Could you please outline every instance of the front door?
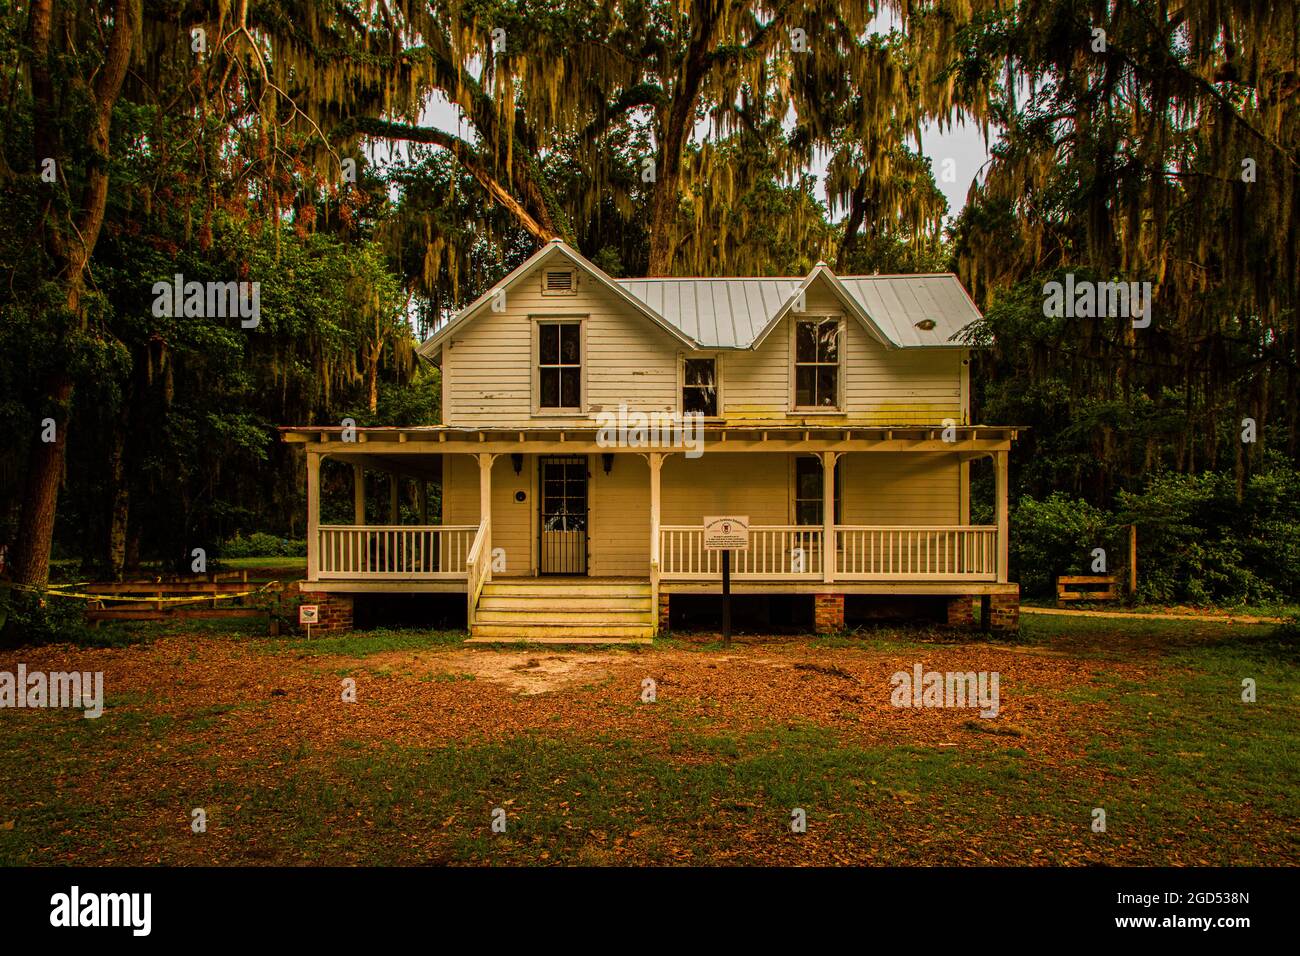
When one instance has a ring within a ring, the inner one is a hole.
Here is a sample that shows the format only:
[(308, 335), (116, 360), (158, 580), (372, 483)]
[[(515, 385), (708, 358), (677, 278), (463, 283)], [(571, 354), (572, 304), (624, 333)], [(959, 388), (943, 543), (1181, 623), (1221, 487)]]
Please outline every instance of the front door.
[(587, 567), (588, 489), (588, 464), (585, 456), (549, 456), (540, 458), (539, 466), (539, 570), (541, 574), (560, 575), (585, 575)]

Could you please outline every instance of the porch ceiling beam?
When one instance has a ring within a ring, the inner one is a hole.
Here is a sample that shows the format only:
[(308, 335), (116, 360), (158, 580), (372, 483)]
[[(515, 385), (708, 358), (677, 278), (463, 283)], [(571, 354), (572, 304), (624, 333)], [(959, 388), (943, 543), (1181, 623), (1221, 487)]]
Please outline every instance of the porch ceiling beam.
[[(770, 438), (766, 441), (728, 439), (725, 443), (719, 440), (706, 438), (703, 451), (707, 455), (711, 446), (731, 452), (806, 452), (829, 451), (844, 453), (932, 452), (969, 453), (977, 456), (1011, 449), (1011, 438), (981, 438), (946, 442), (940, 439), (892, 439), (888, 440), (854, 439), (846, 441), (839, 437), (827, 436), (808, 440)], [(680, 446), (659, 446), (613, 447), (599, 445), (594, 438), (577, 440), (570, 436), (566, 442), (531, 439), (523, 447), (514, 439), (500, 440), (484, 438), (477, 441), (464, 441), (392, 443), (382, 451), (383, 456), (402, 457), (409, 455), (457, 453), (509, 453), (524, 450), (536, 454), (571, 453), (644, 454), (648, 452), (683, 453), (686, 449)], [(333, 452), (339, 443), (306, 443), (308, 451), (329, 454), (331, 458), (349, 459), (357, 456)], [(392, 465), (378, 465), (383, 470), (393, 470)]]
[[(944, 432), (952, 432), (959, 441), (990, 439), (1017, 440), (1021, 426), (948, 426), (943, 429), (925, 425), (896, 427), (840, 425), (813, 427), (800, 423), (784, 425), (706, 426), (703, 430), (706, 439), (721, 441), (797, 438), (812, 442), (836, 439), (857, 441), (932, 440)], [(356, 428), (356, 441), (379, 445), (420, 444), (458, 442), (509, 442), (528, 443), (549, 441), (570, 442), (593, 441), (602, 430), (597, 426), (557, 428), (541, 427), (517, 428)], [(288, 443), (311, 444), (339, 444), (339, 428), (330, 427), (282, 428), (282, 439)]]

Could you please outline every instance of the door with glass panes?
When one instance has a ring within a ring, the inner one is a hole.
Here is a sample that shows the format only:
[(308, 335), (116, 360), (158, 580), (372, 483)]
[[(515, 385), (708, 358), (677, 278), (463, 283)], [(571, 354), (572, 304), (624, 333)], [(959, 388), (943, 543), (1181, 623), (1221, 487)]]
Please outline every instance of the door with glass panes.
[(539, 573), (545, 575), (585, 575), (587, 567), (588, 529), (588, 463), (585, 456), (547, 456), (539, 460)]

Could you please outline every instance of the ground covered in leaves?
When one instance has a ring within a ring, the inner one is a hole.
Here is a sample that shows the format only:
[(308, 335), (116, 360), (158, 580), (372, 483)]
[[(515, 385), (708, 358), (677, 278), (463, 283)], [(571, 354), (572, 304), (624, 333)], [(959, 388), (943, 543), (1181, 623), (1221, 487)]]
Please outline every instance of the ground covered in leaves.
[[(98, 720), (68, 710), (0, 709), (0, 863), (9, 864), (1113, 864), (1300, 864), (1299, 668), (1293, 639), (1274, 627), (1049, 618), (1028, 621), (1018, 641), (996, 643), (944, 630), (885, 630), (828, 640), (749, 638), (724, 649), (702, 635), (635, 649), (466, 648), (456, 635), (390, 631), (305, 642), (199, 630), (139, 630), (136, 643), (100, 649), (57, 646), (0, 652), (0, 671), (103, 671), (107, 706)], [(968, 708), (901, 708), (892, 705), (890, 676), (920, 663), (925, 670), (998, 673), (1000, 710), (991, 720)], [(1241, 701), (1245, 678), (1255, 680), (1257, 701)], [(807, 818), (806, 833), (791, 831), (796, 809)], [(202, 809), (207, 831), (194, 833), (194, 810)], [(1105, 810), (1105, 832), (1095, 831), (1096, 809)]]

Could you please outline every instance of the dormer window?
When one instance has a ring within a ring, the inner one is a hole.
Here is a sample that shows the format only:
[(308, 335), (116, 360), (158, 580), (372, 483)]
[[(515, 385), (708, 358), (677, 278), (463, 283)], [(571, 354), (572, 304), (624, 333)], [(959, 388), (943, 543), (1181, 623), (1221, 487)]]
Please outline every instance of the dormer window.
[(542, 274), (542, 294), (547, 295), (571, 295), (576, 294), (576, 277), (573, 269), (543, 269)]
[(843, 353), (840, 345), (841, 335), (841, 321), (838, 317), (800, 318), (794, 324), (794, 385), (793, 406), (795, 410), (824, 411), (837, 411), (841, 406), (842, 365)]
[(700, 358), (682, 357), (682, 387), (681, 408), (682, 414), (700, 414), (707, 418), (717, 418), (719, 414), (719, 386), (718, 361), (716, 357), (706, 357)]

